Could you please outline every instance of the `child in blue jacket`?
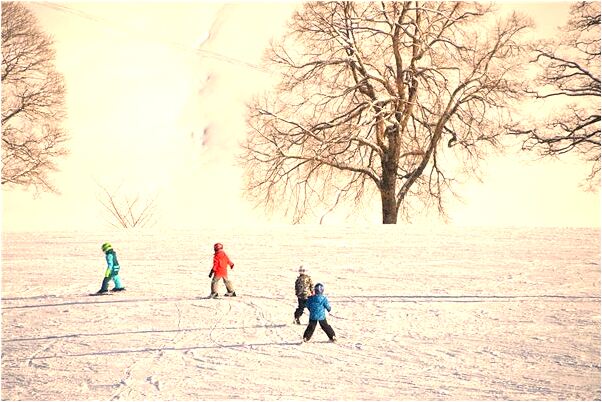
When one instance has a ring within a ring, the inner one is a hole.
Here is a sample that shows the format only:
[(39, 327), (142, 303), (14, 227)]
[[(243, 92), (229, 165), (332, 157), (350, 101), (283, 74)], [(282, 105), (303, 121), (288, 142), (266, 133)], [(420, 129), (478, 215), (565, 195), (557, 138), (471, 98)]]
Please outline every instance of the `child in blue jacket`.
[(303, 336), (303, 341), (308, 342), (311, 338), (318, 322), (322, 329), (327, 335), (332, 343), (336, 341), (335, 333), (331, 326), (327, 323), (326, 316), (326, 311), (331, 312), (331, 307), (327, 298), (324, 294), (324, 287), (321, 283), (315, 284), (314, 294), (307, 299), (306, 307), (308, 308), (310, 313), (309, 322)]
[(108, 293), (108, 287), (111, 280), (114, 282), (114, 287), (111, 291), (121, 291), (125, 290), (120, 280), (119, 275), (120, 266), (115, 252), (112, 247), (110, 243), (105, 243), (100, 247), (105, 254), (107, 265), (101, 288), (97, 293), (98, 294)]

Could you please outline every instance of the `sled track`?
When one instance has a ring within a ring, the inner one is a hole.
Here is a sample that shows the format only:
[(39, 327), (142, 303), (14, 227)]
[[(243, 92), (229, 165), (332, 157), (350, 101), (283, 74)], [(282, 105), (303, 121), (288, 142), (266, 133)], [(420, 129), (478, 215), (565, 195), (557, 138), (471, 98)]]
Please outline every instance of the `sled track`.
[(146, 399), (147, 395), (141, 393), (142, 387), (138, 386), (139, 381), (143, 378), (144, 383), (148, 383), (156, 392), (161, 392), (161, 381), (157, 376), (151, 375), (146, 375), (147, 368), (159, 365), (161, 360), (165, 353), (170, 347), (169, 345), (177, 345), (177, 339), (183, 335), (181, 324), (182, 320), (182, 313), (177, 301), (174, 305), (177, 312), (177, 318), (176, 320), (177, 330), (170, 332), (174, 335), (167, 341), (166, 341), (153, 351), (144, 354), (125, 370), (124, 376), (118, 383), (118, 390), (111, 396), (110, 400), (129, 399), (137, 399), (139, 398)]

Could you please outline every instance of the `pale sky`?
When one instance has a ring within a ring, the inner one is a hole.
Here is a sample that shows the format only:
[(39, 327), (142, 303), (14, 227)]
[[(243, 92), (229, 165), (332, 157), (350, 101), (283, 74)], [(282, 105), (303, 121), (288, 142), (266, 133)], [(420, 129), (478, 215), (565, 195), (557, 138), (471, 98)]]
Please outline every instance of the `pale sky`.
[[(155, 227), (171, 229), (191, 229), (221, 224), (232, 226), (265, 223), (288, 223), (277, 216), (268, 218), (261, 209), (253, 210), (242, 194), (242, 170), (236, 163), (237, 145), (246, 135), (244, 102), (273, 78), (266, 72), (255, 68), (270, 37), (280, 31), (294, 3), (207, 3), (69, 2), (45, 4), (27, 3), (39, 20), (42, 29), (53, 36), (57, 53), (56, 64), (66, 81), (68, 118), (64, 124), (72, 139), (68, 144), (71, 154), (58, 162), (60, 171), (50, 177), (61, 194), (27, 192), (3, 188), (3, 231), (74, 230), (101, 230), (110, 228), (109, 217), (99, 201), (101, 185), (125, 195), (156, 196)], [(590, 167), (571, 155), (559, 160), (539, 160), (536, 155), (510, 151), (504, 154), (492, 155), (483, 163), (481, 181), (470, 181), (455, 189), (463, 198), (448, 205), (449, 223), (460, 225), (531, 226), (600, 226), (599, 191), (587, 192), (581, 187)], [(568, 13), (568, 3), (526, 4), (515, 5), (505, 2), (504, 8), (517, 7), (534, 18), (540, 32), (553, 32), (554, 28), (564, 24)], [(380, 206), (378, 200), (366, 214), (347, 223), (380, 223)], [(344, 223), (347, 215), (339, 213), (330, 215), (326, 223)], [(439, 219), (433, 210), (431, 218), (418, 218), (437, 223)]]

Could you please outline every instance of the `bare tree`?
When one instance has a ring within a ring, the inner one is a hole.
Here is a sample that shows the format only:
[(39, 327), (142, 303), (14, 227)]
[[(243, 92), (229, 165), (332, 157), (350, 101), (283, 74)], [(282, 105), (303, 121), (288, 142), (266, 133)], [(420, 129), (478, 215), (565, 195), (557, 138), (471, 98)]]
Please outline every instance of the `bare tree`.
[(142, 228), (153, 224), (153, 220), (155, 212), (155, 203), (156, 197), (144, 198), (138, 194), (131, 196), (119, 194), (119, 188), (110, 192), (106, 187), (100, 186), (103, 192), (100, 201), (105, 210), (109, 213), (111, 226), (125, 228)]
[(343, 199), (359, 202), (373, 191), (380, 195), (383, 224), (397, 223), (398, 214), (409, 220), (413, 205), (436, 206), (441, 214), (445, 214), (443, 195), (452, 190), (455, 174), (476, 174), (479, 160), (490, 145), (495, 146), (502, 131), (506, 101), (516, 93), (506, 76), (518, 72), (521, 46), (517, 38), (532, 22), (515, 14), (504, 20), (495, 21), (494, 9), (478, 3), (405, 1), (401, 2), (310, 2), (293, 16), (288, 34), (270, 49), (269, 70), (284, 77), (273, 93), (250, 104), (249, 124), (251, 128), (242, 158), (247, 168), (247, 186), (250, 195), (270, 208), (283, 204), (293, 207), (293, 221), (298, 222), (319, 202), (335, 206)]
[(48, 179), (49, 172), (56, 171), (55, 159), (68, 154), (64, 144), (68, 139), (60, 125), (65, 116), (64, 104), (65, 90), (62, 75), (55, 70), (54, 63), (55, 56), (52, 39), (41, 31), (34, 16), (23, 3), (9, 2), (2, 2), (2, 66), (1, 71), (2, 93), (2, 156), (1, 183), (28, 187), (32, 185), (37, 189), (56, 191)]
[(572, 5), (569, 21), (561, 30), (556, 40), (538, 42), (533, 49), (535, 56), (533, 62), (541, 66), (541, 71), (537, 78), (526, 91), (532, 98), (541, 101), (552, 98), (564, 101), (564, 105), (560, 106), (542, 123), (535, 122), (516, 124), (512, 129), (512, 133), (526, 136), (522, 147), (527, 150), (538, 150), (542, 155), (555, 156), (576, 151), (592, 164), (591, 173), (588, 178), (589, 183), (597, 184), (600, 176), (600, 101), (601, 97), (600, 82), (600, 2), (580, 2)]

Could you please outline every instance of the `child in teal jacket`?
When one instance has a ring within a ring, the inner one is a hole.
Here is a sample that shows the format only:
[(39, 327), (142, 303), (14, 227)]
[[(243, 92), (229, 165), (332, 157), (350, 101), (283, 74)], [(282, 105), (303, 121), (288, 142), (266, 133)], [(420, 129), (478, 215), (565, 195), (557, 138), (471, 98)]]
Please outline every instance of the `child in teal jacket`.
[(109, 283), (112, 279), (114, 283), (114, 288), (110, 291), (121, 291), (125, 290), (120, 280), (119, 275), (120, 266), (115, 252), (112, 247), (110, 243), (104, 243), (101, 248), (105, 255), (107, 266), (101, 287), (102, 288), (96, 293), (98, 294), (108, 293), (108, 290)]

